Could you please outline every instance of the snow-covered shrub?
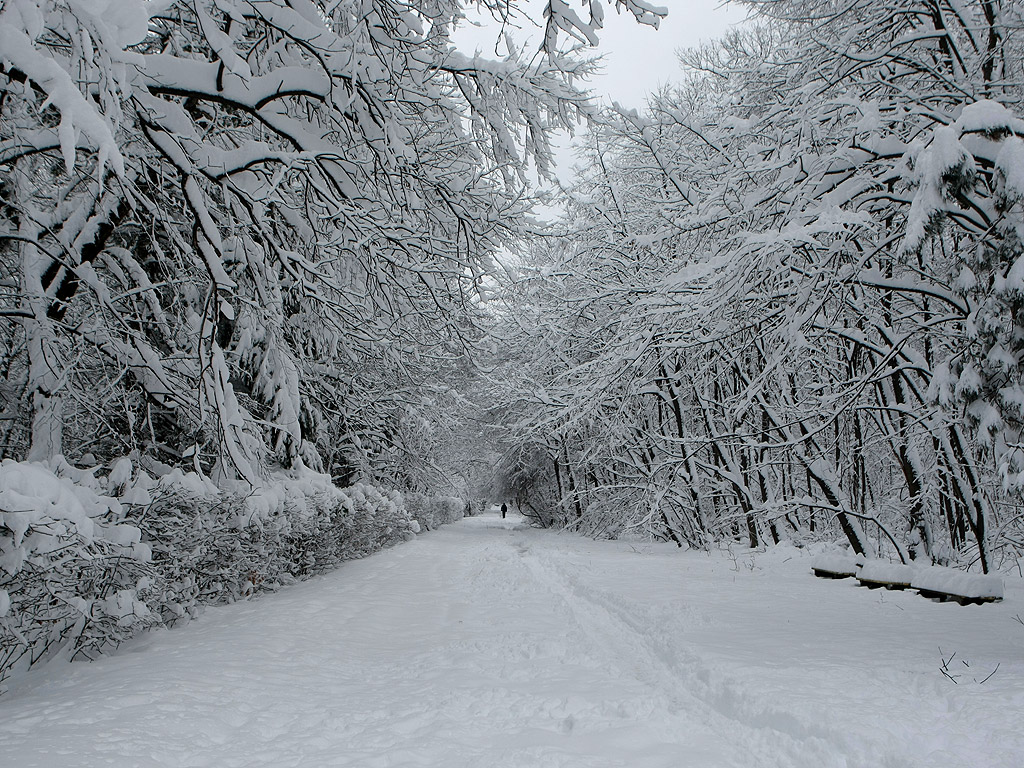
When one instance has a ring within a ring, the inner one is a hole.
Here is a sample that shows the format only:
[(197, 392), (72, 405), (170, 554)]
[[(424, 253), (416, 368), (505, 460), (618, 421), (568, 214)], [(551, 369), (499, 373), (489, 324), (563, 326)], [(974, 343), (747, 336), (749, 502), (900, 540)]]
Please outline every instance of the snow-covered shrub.
[(344, 513), (340, 515), (340, 531), (344, 537), (339, 540), (340, 549), (349, 557), (358, 557), (406, 539), (411, 530), (410, 517), (403, 503), (401, 494), (393, 491), (387, 493), (370, 485), (356, 484), (344, 492), (348, 499), (344, 504)]
[(386, 493), (372, 486), (357, 484), (349, 488), (325, 490), (309, 497), (308, 514), (294, 518), (285, 540), (290, 575), (297, 577), (323, 572), (334, 567), (343, 560), (360, 557), (408, 538), (414, 530), (411, 517), (402, 503), (401, 496), (394, 492)]
[(431, 530), (434, 528), (432, 511), (430, 508), (429, 497), (424, 494), (416, 492), (403, 492), (403, 501), (406, 508), (412, 518), (416, 520), (421, 531), (426, 530)]
[(433, 530), (442, 525), (454, 522), (464, 517), (466, 508), (465, 502), (457, 497), (434, 496), (413, 492), (406, 492), (402, 494), (405, 506), (409, 513), (417, 522), (422, 530)]
[(231, 567), (216, 551), (227, 547), (218, 543), (232, 519), (241, 513), (239, 499), (227, 496), (211, 483), (194, 474), (175, 471), (161, 478), (152, 491), (153, 499), (150, 504), (138, 510), (135, 522), (152, 546), (154, 567), (159, 577), (154, 596), (154, 608), (166, 624), (196, 615), (201, 604), (215, 601), (223, 587), (224, 568)]
[(194, 615), (202, 604), (228, 602), (336, 567), (343, 560), (360, 557), (401, 540), (411, 533), (410, 519), (396, 493), (387, 494), (371, 486), (357, 485), (345, 490), (332, 486), (328, 477), (306, 471), (278, 473), (262, 488), (222, 490), (195, 474), (176, 471), (162, 478), (152, 504), (141, 512), (138, 524), (153, 542), (153, 564), (160, 578), (159, 609), (165, 622)]
[(89, 473), (74, 470), (59, 458), (49, 464), (5, 461), (0, 465), (0, 681), (12, 672), (56, 655), (90, 657), (157, 621), (147, 604), (155, 580), (148, 545), (142, 542), (140, 529), (124, 522), (125, 507), (116, 499), (102, 493), (103, 485)]
[[(123, 458), (115, 462), (106, 476), (98, 477), (58, 459), (48, 465), (5, 460), (0, 467), (0, 682), (12, 673), (58, 654), (90, 657), (147, 627), (195, 617), (203, 605), (230, 602), (331, 568), (411, 537), (416, 527), (399, 494), (360, 484), (340, 490), (326, 476), (303, 469), (272, 474), (260, 488), (243, 485), (221, 488), (199, 475), (174, 469), (155, 479)], [(446, 521), (453, 516), (453, 500), (435, 500), (436, 519)]]
[(443, 524), (447, 524), (461, 520), (465, 516), (468, 505), (464, 500), (458, 497), (439, 497), (441, 501), (441, 512)]

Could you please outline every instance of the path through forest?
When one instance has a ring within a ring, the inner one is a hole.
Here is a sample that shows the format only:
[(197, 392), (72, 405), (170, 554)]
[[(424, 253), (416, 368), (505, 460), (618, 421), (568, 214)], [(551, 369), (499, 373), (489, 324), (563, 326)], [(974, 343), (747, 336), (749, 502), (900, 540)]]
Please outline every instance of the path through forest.
[[(1003, 604), (966, 607), (934, 603), (912, 594), (875, 592), (811, 577), (806, 554), (788, 547), (765, 553), (683, 553), (670, 546), (596, 541), (528, 528), (521, 519), (490, 514), (464, 521), (311, 581), (253, 601), (210, 610), (198, 621), (179, 629), (156, 632), (93, 664), (49, 667), (0, 700), (0, 764), (19, 768), (73, 766), (290, 766), (486, 768), (805, 766), (809, 768), (1024, 765), (1024, 629), (1013, 617), (1024, 615), (1020, 582), (1009, 582)], [(955, 683), (941, 673), (940, 646), (948, 664)]]

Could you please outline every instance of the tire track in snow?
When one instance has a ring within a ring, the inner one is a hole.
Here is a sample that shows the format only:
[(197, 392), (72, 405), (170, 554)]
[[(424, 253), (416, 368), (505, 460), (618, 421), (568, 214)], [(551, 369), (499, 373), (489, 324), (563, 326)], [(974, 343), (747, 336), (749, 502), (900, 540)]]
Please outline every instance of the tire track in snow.
[(567, 606), (576, 622), (598, 645), (607, 647), (611, 662), (656, 691), (676, 714), (693, 715), (720, 734), (723, 740), (737, 742), (736, 735), (743, 734), (737, 745), (748, 753), (748, 761), (740, 764), (768, 768), (851, 768), (858, 766), (877, 768), (904, 768), (906, 758), (869, 746), (851, 744), (842, 733), (799, 719), (796, 715), (744, 697), (739, 687), (663, 632), (659, 632), (636, 615), (623, 602), (586, 584), (578, 573), (555, 556), (544, 553), (522, 541), (516, 546), (537, 579)]

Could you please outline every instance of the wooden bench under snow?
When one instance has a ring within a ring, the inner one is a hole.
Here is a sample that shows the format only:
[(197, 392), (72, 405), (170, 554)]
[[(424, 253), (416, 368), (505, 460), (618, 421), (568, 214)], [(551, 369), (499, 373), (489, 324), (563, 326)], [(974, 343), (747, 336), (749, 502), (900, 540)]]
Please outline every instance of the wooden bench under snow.
[(861, 585), (871, 588), (883, 587), (889, 589), (903, 590), (911, 586), (915, 570), (912, 566), (880, 560), (868, 560), (859, 569), (856, 576)]
[(819, 555), (812, 561), (811, 569), (815, 576), (833, 579), (856, 577), (861, 586), (899, 590), (910, 588), (917, 590), (922, 596), (940, 601), (953, 601), (962, 604), (975, 604), (1000, 601), (1003, 597), (1003, 582), (999, 576), (971, 574), (947, 567), (919, 565), (907, 565), (881, 560), (868, 560), (850, 555), (836, 554)]
[(811, 568), (814, 575), (823, 578), (841, 579), (855, 576), (859, 565), (863, 562), (863, 558), (839, 554), (827, 554), (815, 557), (811, 564)]
[(970, 574), (953, 569), (939, 566), (929, 566), (914, 569), (912, 585), (923, 596), (941, 601), (951, 600), (963, 604), (1001, 601), (1003, 597), (1003, 581), (999, 576)]

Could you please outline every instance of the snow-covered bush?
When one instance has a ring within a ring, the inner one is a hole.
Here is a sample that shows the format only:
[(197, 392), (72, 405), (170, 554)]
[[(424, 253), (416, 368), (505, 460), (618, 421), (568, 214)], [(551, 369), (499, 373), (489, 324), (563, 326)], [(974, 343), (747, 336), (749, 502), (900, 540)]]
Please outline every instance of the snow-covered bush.
[(440, 515), (442, 524), (452, 523), (462, 519), (466, 516), (468, 504), (460, 497), (439, 497)]
[(119, 500), (103, 494), (103, 485), (89, 473), (74, 470), (60, 459), (47, 464), (4, 461), (0, 466), (0, 679), (56, 654), (90, 657), (157, 621), (146, 601), (151, 598), (154, 575), (149, 546), (141, 541), (140, 529), (124, 522), (125, 507)]
[(422, 530), (433, 530), (442, 525), (454, 522), (464, 517), (466, 509), (466, 503), (458, 497), (432, 496), (414, 492), (405, 492), (403, 496), (404, 504), (409, 513), (417, 522)]
[(319, 573), (334, 567), (343, 560), (360, 557), (409, 538), (414, 531), (412, 520), (402, 503), (401, 496), (395, 492), (386, 493), (372, 486), (357, 484), (347, 489), (313, 496), (314, 504), (310, 514), (295, 523), (286, 537), (289, 564), (293, 577)]
[(279, 473), (266, 486), (252, 490), (221, 490), (196, 474), (175, 471), (161, 479), (153, 504), (141, 511), (138, 525), (153, 542), (153, 562), (160, 579), (159, 611), (165, 622), (191, 616), (204, 604), (228, 602), (336, 567), (343, 560), (360, 557), (400, 541), (411, 534), (412, 525), (398, 494), (359, 484), (343, 490), (331, 485), (328, 477), (307, 471)]
[[(124, 458), (114, 463), (106, 477), (78, 469), (59, 458), (48, 464), (5, 461), (0, 466), (0, 682), (16, 671), (56, 655), (90, 657), (150, 626), (173, 623), (196, 616), (203, 605), (229, 602), (336, 567), (342, 561), (363, 556), (412, 536), (417, 527), (398, 494), (359, 484), (343, 490), (332, 485), (329, 477), (303, 469), (272, 474), (261, 487), (238, 486), (221, 488), (197, 474), (171, 470), (156, 479)], [(435, 499), (432, 507), (437, 525), (461, 515), (461, 500)]]
[(227, 556), (228, 551), (236, 556), (241, 548), (223, 541), (225, 532), (231, 531), (241, 537), (247, 534), (234, 526), (242, 513), (239, 498), (223, 494), (216, 486), (192, 473), (183, 473), (177, 470), (160, 479), (153, 489), (153, 502), (137, 511), (136, 523), (152, 546), (154, 566), (160, 577), (156, 589), (154, 609), (158, 611), (162, 621), (172, 623), (177, 619), (195, 616), (201, 603), (214, 601), (226, 594), (237, 593), (231, 573), (242, 569), (240, 558)]

